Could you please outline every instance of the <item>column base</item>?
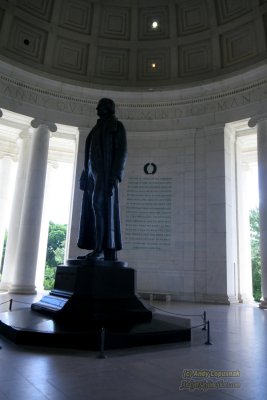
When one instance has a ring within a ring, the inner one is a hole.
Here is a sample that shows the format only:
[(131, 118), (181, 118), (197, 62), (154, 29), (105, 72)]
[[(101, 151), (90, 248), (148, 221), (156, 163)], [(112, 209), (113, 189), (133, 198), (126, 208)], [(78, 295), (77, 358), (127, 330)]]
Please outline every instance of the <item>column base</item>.
[(254, 299), (252, 295), (248, 295), (244, 293), (243, 294), (239, 294), (238, 298), (239, 302), (239, 303), (243, 303), (245, 304), (254, 302)]
[(11, 285), (10, 283), (2, 282), (0, 284), (0, 291), (8, 291)]
[(263, 299), (259, 305), (259, 308), (266, 309), (267, 309), (267, 299), (264, 299), (264, 301)]
[(222, 304), (229, 305), (233, 303), (238, 303), (238, 299), (233, 296), (224, 295), (212, 294), (205, 294), (203, 297), (202, 301), (205, 303), (218, 304)]
[(11, 285), (8, 290), (9, 293), (16, 294), (37, 294), (36, 288), (35, 286), (19, 285)]

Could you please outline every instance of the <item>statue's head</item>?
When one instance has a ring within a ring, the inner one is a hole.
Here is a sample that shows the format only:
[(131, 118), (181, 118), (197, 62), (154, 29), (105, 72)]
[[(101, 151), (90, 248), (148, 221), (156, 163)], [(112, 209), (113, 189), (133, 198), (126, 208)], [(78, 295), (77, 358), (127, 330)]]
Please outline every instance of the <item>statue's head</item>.
[(109, 115), (114, 115), (115, 113), (115, 105), (114, 101), (108, 98), (102, 98), (98, 103), (97, 108), (96, 106), (97, 113), (100, 118)]

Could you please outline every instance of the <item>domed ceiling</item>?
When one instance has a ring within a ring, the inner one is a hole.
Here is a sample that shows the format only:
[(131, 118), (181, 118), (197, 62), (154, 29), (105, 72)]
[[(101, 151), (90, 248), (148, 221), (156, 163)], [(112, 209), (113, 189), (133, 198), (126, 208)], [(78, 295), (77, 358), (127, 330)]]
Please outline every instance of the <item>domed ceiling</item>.
[(0, 22), (1, 26), (0, 49), (0, 59), (61, 81), (68, 81), (81, 86), (109, 88), (124, 90), (172, 88), (187, 85), (197, 84), (209, 79), (219, 79), (229, 73), (233, 73), (250, 67), (266, 60), (267, 10), (267, 0), (153, 0), (147, 1), (125, 0), (0, 0)]

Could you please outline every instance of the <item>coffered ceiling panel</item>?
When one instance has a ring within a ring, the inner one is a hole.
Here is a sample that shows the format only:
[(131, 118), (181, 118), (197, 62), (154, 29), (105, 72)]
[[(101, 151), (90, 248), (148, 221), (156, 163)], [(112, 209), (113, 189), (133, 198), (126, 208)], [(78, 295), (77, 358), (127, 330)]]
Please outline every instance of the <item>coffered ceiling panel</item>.
[(59, 26), (69, 30), (79, 32), (85, 34), (90, 34), (91, 28), (92, 18), (93, 12), (92, 5), (87, 3), (81, 3), (74, 1), (66, 1), (63, 8), (60, 10), (59, 21)]
[(148, 81), (160, 80), (167, 81), (170, 77), (170, 56), (168, 48), (157, 48), (152, 50), (148, 49), (140, 50), (138, 56), (137, 75), (137, 79), (141, 81), (143, 80)]
[(252, 4), (253, 2), (249, 0), (216, 0), (216, 4), (218, 20), (219, 24), (223, 24), (250, 12), (252, 8)]
[(110, 39), (114, 39), (129, 40), (130, 36), (130, 8), (120, 7), (106, 7), (104, 6), (100, 15), (100, 37)]
[(169, 37), (169, 7), (153, 7), (147, 8), (140, 8), (138, 16), (138, 38), (141, 40), (152, 40), (165, 39)]
[(46, 21), (50, 21), (51, 20), (52, 10), (54, 2), (54, 0), (18, 0), (17, 5), (17, 7), (25, 11), (29, 14), (33, 16), (37, 17)]
[(184, 1), (178, 4), (177, 5), (177, 19), (178, 35), (187, 35), (198, 32), (203, 32), (209, 28), (209, 22), (207, 4), (206, 0), (191, 0), (187, 1)]
[(212, 48), (210, 40), (205, 41), (197, 42), (196, 43), (182, 46), (179, 49), (179, 63), (180, 75), (185, 77), (194, 75), (200, 73), (208, 73), (212, 71)]
[(129, 62), (128, 53), (128, 49), (104, 48), (98, 47), (96, 67), (95, 73), (96, 77), (104, 80), (108, 80), (115, 79), (119, 81), (123, 80), (125, 82), (128, 78), (128, 68)]
[(28, 59), (39, 63), (43, 63), (46, 46), (48, 32), (36, 26), (31, 25), (25, 21), (14, 17), (13, 23), (11, 27), (10, 33), (10, 37), (7, 48), (17, 57), (25, 59), (25, 61)]
[(266, 62), (267, 24), (267, 0), (99, 0), (0, 0), (0, 57), (38, 74), (44, 74), (58, 80), (75, 83), (80, 86), (111, 88), (121, 90), (148, 90), (160, 88), (170, 88), (201, 83), (205, 80), (217, 79)]
[(252, 59), (256, 56), (257, 52), (257, 45), (255, 31), (253, 26), (251, 23), (240, 27), (237, 29), (222, 34), (221, 40), (222, 58), (223, 62), (223, 66), (228, 66), (248, 60)]
[(79, 42), (73, 41), (69, 39), (58, 37), (56, 39), (55, 54), (54, 59), (53, 57), (54, 62), (53, 66), (58, 69), (62, 69), (66, 71), (74, 73), (83, 75), (85, 74), (88, 60), (88, 46), (85, 44)]

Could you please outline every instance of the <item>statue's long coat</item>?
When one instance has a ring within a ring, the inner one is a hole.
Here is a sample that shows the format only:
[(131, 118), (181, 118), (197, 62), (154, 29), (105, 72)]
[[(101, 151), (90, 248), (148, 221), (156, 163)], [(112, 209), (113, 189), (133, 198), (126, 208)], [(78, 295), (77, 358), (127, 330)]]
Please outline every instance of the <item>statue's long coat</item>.
[[(84, 192), (82, 206), (78, 243), (78, 247), (85, 249), (91, 250), (95, 249), (96, 244), (95, 239), (95, 219), (92, 199), (96, 184), (100, 182), (105, 194), (105, 209), (103, 210), (104, 216), (105, 230), (103, 249), (109, 249), (120, 250), (122, 246), (119, 209), (118, 188), (118, 184), (121, 180), (126, 159), (127, 151), (126, 133), (123, 124), (117, 120), (115, 116), (110, 116), (106, 118), (98, 120), (96, 125), (91, 131), (86, 139), (85, 148), (85, 155), (84, 170), (81, 177), (81, 188)], [(117, 180), (111, 196), (108, 193), (110, 186), (110, 181)]]

